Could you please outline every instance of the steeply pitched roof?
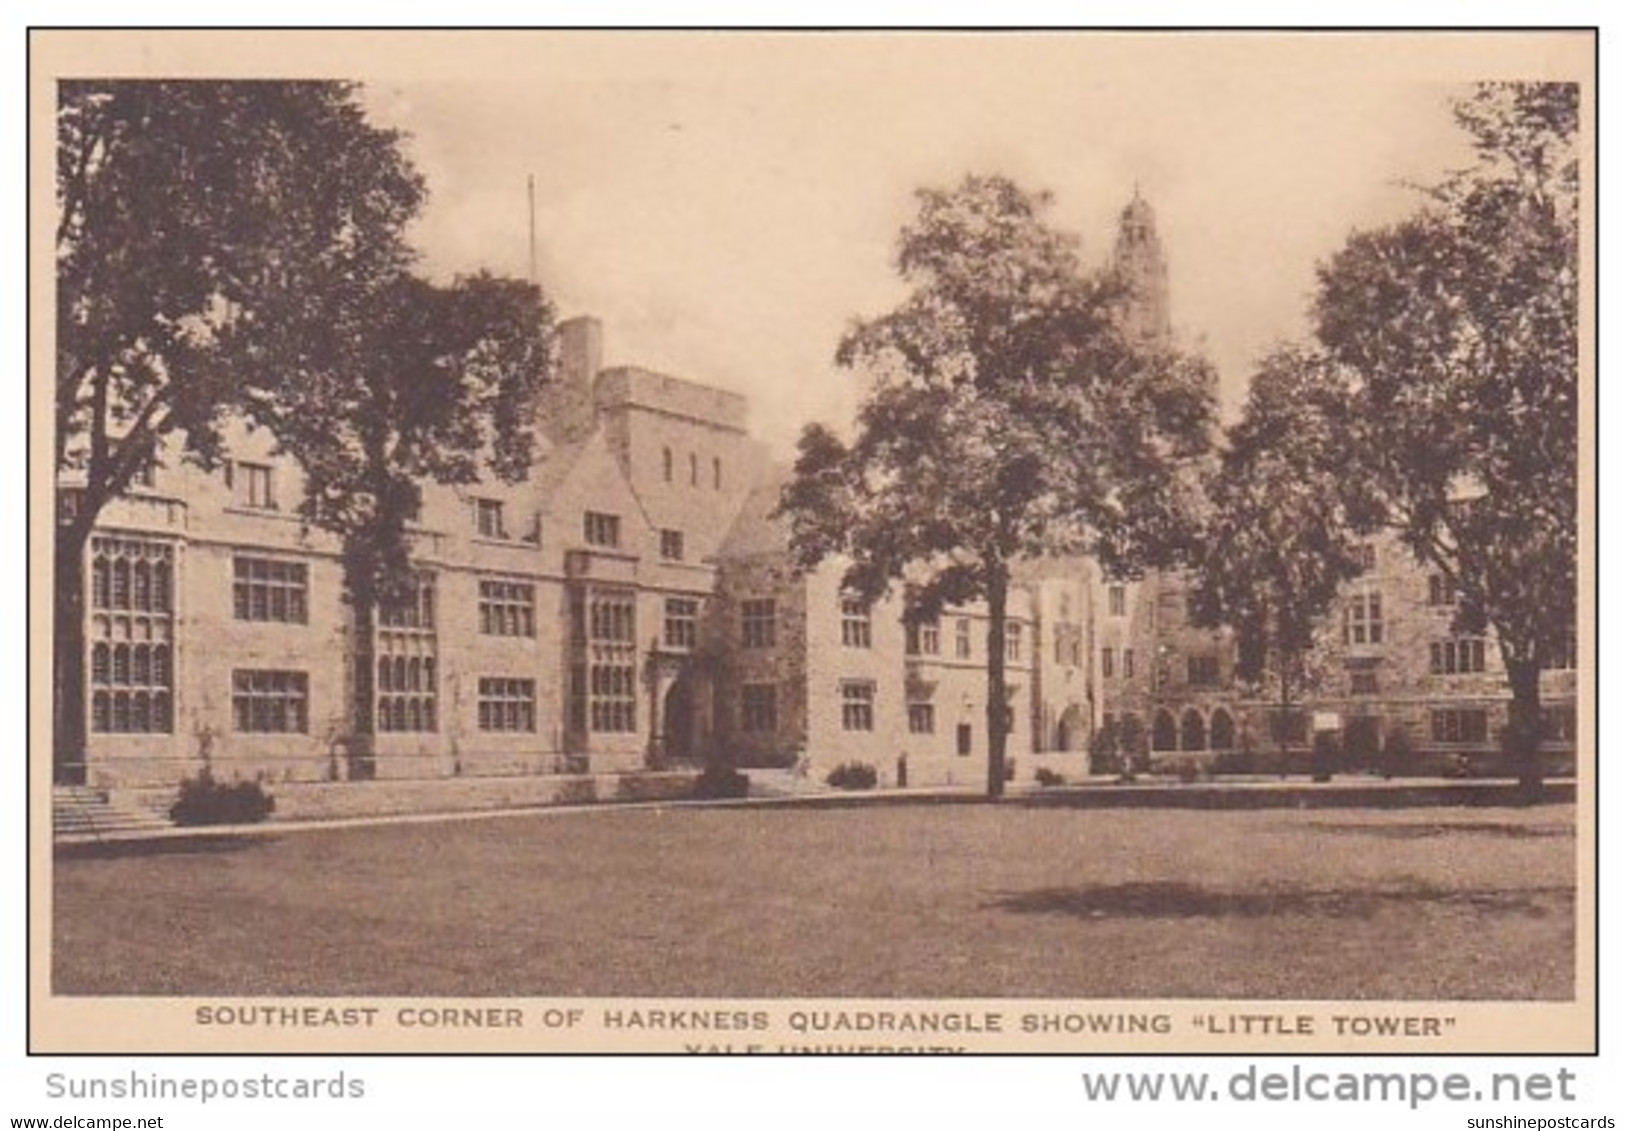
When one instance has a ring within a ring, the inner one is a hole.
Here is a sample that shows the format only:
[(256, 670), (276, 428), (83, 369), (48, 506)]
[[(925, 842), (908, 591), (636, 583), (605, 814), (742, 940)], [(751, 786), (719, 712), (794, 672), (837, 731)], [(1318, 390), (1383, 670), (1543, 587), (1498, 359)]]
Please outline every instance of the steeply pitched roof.
[(717, 558), (740, 557), (787, 552), (789, 548), (789, 523), (785, 519), (771, 517), (779, 504), (782, 489), (790, 480), (790, 468), (773, 464), (747, 496), (734, 522), (717, 551)]

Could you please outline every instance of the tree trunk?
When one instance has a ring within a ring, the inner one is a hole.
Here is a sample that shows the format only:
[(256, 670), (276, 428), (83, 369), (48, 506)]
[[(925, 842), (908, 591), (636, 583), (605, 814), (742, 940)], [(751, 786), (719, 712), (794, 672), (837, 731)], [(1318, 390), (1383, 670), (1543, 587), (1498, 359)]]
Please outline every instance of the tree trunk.
[(1529, 802), (1537, 801), (1542, 790), (1543, 780), (1539, 749), (1542, 729), (1541, 705), (1539, 691), (1539, 662), (1532, 659), (1515, 659), (1504, 655), (1508, 680), (1512, 691), (1507, 728), (1503, 740), (1503, 752), (1517, 768), (1520, 798)]
[(348, 755), (348, 777), (353, 780), (371, 780), (376, 774), (376, 596), (370, 585), (353, 586), (353, 659), (354, 669), (352, 714)]
[(1006, 751), (1009, 711), (1006, 699), (1005, 680), (1005, 643), (1008, 585), (1008, 574), (1002, 563), (989, 566), (988, 600), (989, 610), (986, 720), (989, 746), (987, 792), (989, 798), (997, 799), (1004, 794), (1006, 770)]
[(53, 721), (53, 781), (57, 784), (83, 784), (86, 779), (87, 739), (87, 708), (85, 594), (84, 554), (90, 527), (76, 522), (57, 527), (54, 568)]

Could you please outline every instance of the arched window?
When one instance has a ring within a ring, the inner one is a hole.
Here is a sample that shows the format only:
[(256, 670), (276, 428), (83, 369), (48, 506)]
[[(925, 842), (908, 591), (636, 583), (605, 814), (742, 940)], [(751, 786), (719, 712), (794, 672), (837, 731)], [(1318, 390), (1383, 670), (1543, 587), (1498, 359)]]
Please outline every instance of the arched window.
[(689, 461), (690, 469), (690, 479), (691, 485), (697, 486), (699, 481), (699, 463), (697, 454), (690, 453)]
[(713, 485), (714, 489), (720, 490), (722, 486), (722, 460), (718, 457), (713, 457), (712, 463), (713, 477)]
[(672, 450), (668, 447), (662, 448), (663, 472), (663, 477), (666, 482), (672, 482), (674, 474), (674, 458)]
[(1181, 720), (1181, 749), (1187, 751), (1198, 751), (1206, 748), (1206, 728), (1202, 715), (1195, 708), (1188, 708), (1184, 713)]
[(1213, 713), (1210, 724), (1210, 747), (1215, 750), (1232, 750), (1235, 744), (1235, 725), (1230, 713), (1221, 707)]
[(1154, 719), (1152, 741), (1153, 749), (1159, 751), (1170, 751), (1178, 748), (1176, 724), (1172, 713), (1164, 709), (1158, 711)]

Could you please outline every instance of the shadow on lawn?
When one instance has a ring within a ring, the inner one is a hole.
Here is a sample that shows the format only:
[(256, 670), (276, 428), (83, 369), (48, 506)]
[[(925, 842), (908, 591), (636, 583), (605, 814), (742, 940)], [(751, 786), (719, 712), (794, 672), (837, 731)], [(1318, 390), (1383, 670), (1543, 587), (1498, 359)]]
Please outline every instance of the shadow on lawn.
[(1517, 839), (1574, 838), (1573, 825), (1548, 824), (1544, 825), (1520, 825), (1508, 823), (1484, 822), (1452, 823), (1445, 822), (1393, 825), (1328, 822), (1313, 822), (1312, 827), (1319, 832), (1371, 836), (1385, 839), (1408, 840), (1454, 835), (1485, 836)]
[(273, 840), (269, 837), (224, 834), (216, 836), (194, 836), (140, 840), (87, 841), (57, 844), (53, 849), (56, 860), (141, 858), (174, 855), (212, 855), (242, 851)]
[(1551, 904), (1573, 902), (1573, 888), (1557, 887), (1516, 890), (1456, 890), (1421, 887), (1373, 891), (1351, 890), (1297, 890), (1224, 892), (1179, 882), (1146, 882), (1111, 885), (1047, 888), (1003, 895), (984, 907), (1020, 914), (1056, 914), (1091, 920), (1119, 917), (1141, 919), (1230, 918), (1248, 919), (1281, 916), (1307, 916), (1331, 918), (1363, 918), (1385, 909), (1403, 910), (1424, 905), (1459, 908), (1478, 912), (1543, 917), (1551, 913)]

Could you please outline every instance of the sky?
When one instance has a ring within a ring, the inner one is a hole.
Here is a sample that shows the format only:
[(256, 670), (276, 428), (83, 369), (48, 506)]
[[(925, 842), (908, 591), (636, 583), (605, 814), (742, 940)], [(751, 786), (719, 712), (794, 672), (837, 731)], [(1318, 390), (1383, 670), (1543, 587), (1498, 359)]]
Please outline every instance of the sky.
[[(901, 297), (891, 250), (919, 187), (949, 187), (969, 173), (1001, 173), (1055, 197), (1050, 222), (1081, 237), (1085, 261), (1105, 262), (1117, 214), (1137, 189), (1153, 204), (1169, 263), (1173, 322), (1184, 343), (1205, 352), (1221, 373), (1221, 405), (1235, 412), (1256, 359), (1275, 341), (1303, 336), (1316, 263), (1334, 252), (1353, 229), (1394, 219), (1419, 206), (1414, 186), (1468, 160), (1447, 105), (1464, 80), (1551, 66), (1553, 37), (1071, 33), (551, 33), (485, 33), (419, 41), (398, 35), (348, 55), (376, 120), (403, 130), (431, 197), (412, 234), (435, 276), (483, 269), (520, 276), (529, 273), (527, 179), (535, 178), (536, 275), (564, 318), (589, 313), (603, 320), (606, 363), (640, 365), (739, 391), (752, 400), (752, 431), (785, 456), (804, 422), (849, 423), (861, 381), (832, 364), (836, 343), (852, 318), (882, 313)], [(331, 35), (305, 56), (317, 71), (335, 65)]]
[(590, 313), (604, 321), (606, 362), (641, 365), (737, 390), (752, 398), (752, 431), (784, 455), (807, 420), (849, 421), (860, 382), (832, 365), (836, 343), (851, 318), (882, 313), (902, 295), (890, 259), (919, 186), (948, 187), (970, 172), (1001, 173), (1054, 195), (1051, 223), (1080, 235), (1086, 261), (1105, 261), (1117, 214), (1137, 188), (1153, 205), (1169, 263), (1175, 331), (1219, 367), (1222, 404), (1233, 414), (1255, 361), (1274, 341), (1303, 336), (1316, 263), (1334, 252), (1353, 229), (1395, 219), (1420, 205), (1414, 186), (1468, 160), (1447, 108), (1456, 82), (1505, 69), (1531, 54), (1500, 38), (1341, 36), (1063, 34), (691, 34), (513, 36), (471, 76), (449, 63), (367, 83), (372, 114), (410, 134), (409, 151), (429, 182), (430, 200), (413, 234), (430, 272), (528, 273), (527, 178), (534, 177), (537, 275), (564, 317)]

